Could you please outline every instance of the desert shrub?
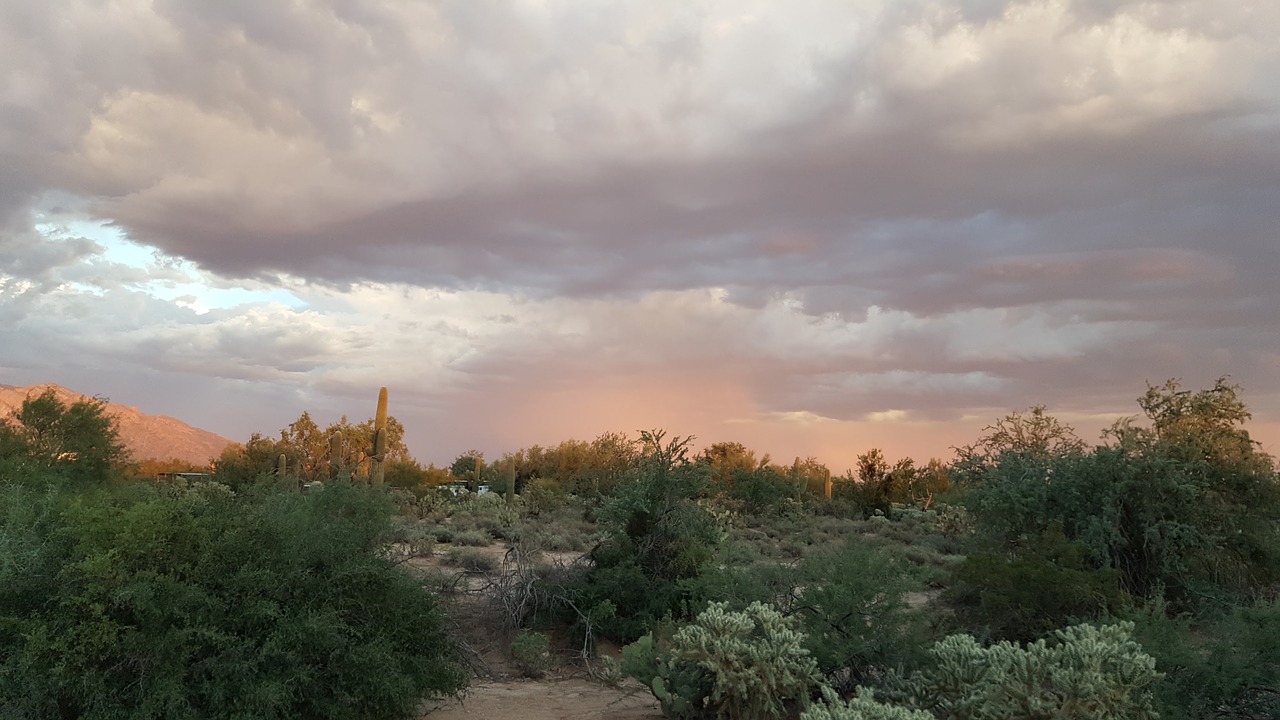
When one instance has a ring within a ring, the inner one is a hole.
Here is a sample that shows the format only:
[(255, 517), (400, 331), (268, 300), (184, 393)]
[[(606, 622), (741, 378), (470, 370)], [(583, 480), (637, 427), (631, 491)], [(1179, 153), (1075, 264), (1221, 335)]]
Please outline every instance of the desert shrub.
[(582, 550), (584, 546), (582, 540), (579, 536), (568, 537), (559, 533), (536, 533), (530, 540), (544, 551), (563, 552)]
[(497, 572), (499, 568), (499, 562), (497, 558), (476, 548), (466, 547), (454, 547), (445, 552), (441, 562), (447, 565), (461, 568), (469, 572), (492, 574)]
[(553, 479), (540, 478), (528, 483), (521, 496), (525, 511), (531, 517), (540, 517), (556, 513), (564, 505), (566, 494), (559, 482)]
[(1156, 669), (1166, 675), (1155, 690), (1157, 708), (1163, 720), (1197, 720), (1208, 717), (1232, 717), (1248, 720), (1280, 717), (1280, 602), (1272, 602), (1236, 608), (1221, 617), (1205, 622), (1195, 622), (1187, 615), (1170, 617), (1161, 606), (1132, 611), (1124, 616), (1135, 623), (1134, 636), (1156, 660)]
[(930, 650), (931, 663), (904, 682), (907, 703), (953, 720), (983, 720), (987, 718), (1053, 718), (1057, 720), (1153, 720), (1158, 717), (1154, 709), (1152, 691), (1160, 677), (1155, 662), (1132, 637), (1132, 622), (1100, 627), (1078, 625), (1054, 632), (1050, 637), (1024, 646), (1004, 641), (984, 648), (970, 635), (954, 635), (937, 642)]
[(437, 543), (446, 544), (453, 542), (455, 535), (454, 531), (450, 528), (441, 526), (432, 529), (431, 532), (434, 538)]
[(998, 640), (1030, 641), (1073, 622), (1082, 622), (1118, 611), (1128, 603), (1128, 597), (1121, 591), (1118, 571), (1089, 566), (1087, 548), (1081, 543), (1068, 542), (1059, 528), (1051, 527), (1040, 536), (1031, 539), (1015, 554), (986, 551), (975, 552), (954, 567), (951, 586), (942, 597), (956, 610), (956, 621), (967, 631)]
[(834, 548), (820, 548), (804, 559), (793, 563), (751, 562), (749, 552), (732, 544), (722, 549), (712, 567), (700, 578), (697, 595), (728, 604), (729, 609), (740, 610), (755, 602), (771, 603), (796, 620), (807, 637), (806, 646), (829, 682), (845, 693), (897, 666), (916, 661), (923, 632), (921, 619), (906, 606), (905, 594), (921, 588), (910, 567), (859, 538)]
[(804, 638), (792, 621), (767, 604), (753, 603), (740, 612), (729, 611), (724, 604), (712, 604), (689, 624), (676, 631), (665, 651), (656, 646), (651, 634), (623, 650), (623, 671), (646, 685), (654, 693), (667, 717), (684, 719), (721, 718), (752, 720), (783, 717), (808, 704), (810, 694), (822, 682), (816, 664), (804, 645)]
[(764, 466), (753, 471), (741, 470), (734, 473), (733, 481), (727, 493), (729, 498), (737, 503), (744, 514), (752, 515), (773, 514), (779, 515), (786, 514), (784, 510), (792, 507), (792, 502), (799, 497), (800, 492), (795, 481), (791, 479), (772, 466)]
[[(1015, 551), (1026, 539), (1040, 536), (1057, 522), (1068, 541), (1085, 545), (1091, 567), (1116, 569), (1120, 588), (1137, 599), (1167, 601), (1173, 609), (1205, 615), (1264, 596), (1280, 577), (1280, 527), (1273, 521), (1280, 509), (1280, 486), (1273, 458), (1262, 453), (1242, 425), (1250, 416), (1235, 386), (1222, 379), (1210, 390), (1181, 391), (1176, 380), (1150, 389), (1138, 402), (1151, 424), (1146, 428), (1124, 420), (1108, 431), (1109, 444), (1088, 449), (1076, 439), (1059, 448), (1008, 441), (1015, 435), (1001, 430), (984, 440), (980, 449), (965, 449), (955, 471), (969, 488), (964, 500), (981, 535), (1005, 551)], [(1040, 408), (1031, 416), (1012, 416), (1002, 427), (1046, 422)]]
[(549, 637), (546, 633), (529, 630), (520, 630), (516, 635), (511, 644), (511, 651), (512, 657), (525, 675), (534, 678), (542, 677), (553, 665)]
[(387, 538), (389, 545), (388, 552), (402, 559), (410, 557), (428, 557), (433, 554), (436, 541), (432, 531), (413, 522), (406, 522), (404, 517), (396, 519), (392, 529)]
[(484, 515), (500, 511), (506, 507), (505, 500), (501, 495), (494, 493), (487, 493), (480, 494), (468, 491), (464, 491), (455, 496), (451, 511), (456, 514), (463, 514)]
[(493, 544), (493, 538), (489, 533), (479, 530), (467, 530), (456, 533), (452, 539), (452, 544), (473, 547), (485, 547)]
[[(168, 493), (142, 486), (66, 498), (59, 507), (36, 504), (38, 512), (0, 514), (0, 546), (18, 545), (19, 554), (5, 553), (0, 575), (19, 576), (26, 589), (0, 591), (0, 703), (6, 718), (88, 717), (317, 718), (411, 717), (423, 695), (457, 693), (466, 683), (466, 673), (456, 661), (434, 597), (382, 555), (391, 508), (385, 497), (367, 489), (331, 483), (310, 494), (279, 494), (250, 501), (215, 492)], [(44, 527), (55, 530), (39, 555), (31, 552)], [(30, 603), (32, 588), (44, 594), (39, 603)]]
[(853, 540), (838, 548), (813, 554), (799, 564), (797, 583), (786, 609), (798, 616), (808, 639), (808, 647), (822, 670), (839, 690), (848, 691), (893, 667), (914, 661), (923, 633), (921, 623), (905, 602), (906, 593), (921, 589), (909, 567), (867, 543)]
[[(629, 476), (598, 513), (605, 538), (590, 552), (591, 566), (575, 587), (565, 589), (578, 620), (587, 615), (599, 618), (599, 634), (625, 643), (637, 639), (664, 617), (687, 618), (699, 603), (687, 581), (699, 576), (708, 564), (722, 536), (713, 516), (698, 500), (706, 483), (706, 467), (687, 458), (688, 438), (664, 442), (662, 433), (643, 433), (646, 450)], [(614, 609), (605, 615), (594, 610), (606, 602)]]

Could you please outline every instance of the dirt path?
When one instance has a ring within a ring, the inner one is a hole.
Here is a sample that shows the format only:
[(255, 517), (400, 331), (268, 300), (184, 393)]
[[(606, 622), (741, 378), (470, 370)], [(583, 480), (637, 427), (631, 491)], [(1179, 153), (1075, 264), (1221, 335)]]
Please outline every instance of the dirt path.
[(656, 702), (647, 691), (629, 695), (624, 691), (582, 679), (567, 679), (551, 681), (474, 682), (463, 701), (450, 701), (430, 710), (423, 716), (424, 720), (608, 720), (654, 720), (663, 718)]

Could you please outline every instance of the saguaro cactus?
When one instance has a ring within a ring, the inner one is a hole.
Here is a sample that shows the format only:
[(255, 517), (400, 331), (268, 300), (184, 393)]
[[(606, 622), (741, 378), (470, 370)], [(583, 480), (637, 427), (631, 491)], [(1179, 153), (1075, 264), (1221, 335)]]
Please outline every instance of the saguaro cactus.
[(286, 477), (287, 471), (287, 459), (286, 454), (282, 453), (278, 457), (278, 462), (277, 469), (278, 477), (282, 478)]
[(371, 455), (372, 459), (370, 471), (370, 482), (375, 485), (380, 485), (384, 483), (385, 469), (384, 456), (386, 452), (387, 436), (387, 419), (388, 391), (385, 386), (380, 388), (375, 419), (375, 429), (373, 441), (373, 451)]
[(509, 460), (506, 478), (506, 502), (509, 505), (514, 503), (515, 493), (516, 475), (515, 458), (513, 455)]
[(330, 480), (336, 480), (341, 476), (342, 470), (342, 435), (338, 432), (334, 432), (329, 439), (329, 476)]

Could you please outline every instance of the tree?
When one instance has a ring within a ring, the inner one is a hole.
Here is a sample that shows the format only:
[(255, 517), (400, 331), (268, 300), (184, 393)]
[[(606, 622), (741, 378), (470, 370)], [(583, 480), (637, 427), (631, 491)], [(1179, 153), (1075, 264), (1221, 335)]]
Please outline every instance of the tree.
[(638, 638), (666, 615), (683, 616), (692, 609), (693, 591), (685, 581), (697, 577), (711, 560), (721, 535), (712, 516), (699, 501), (706, 487), (707, 464), (691, 460), (688, 448), (692, 438), (667, 438), (663, 431), (641, 432), (642, 453), (629, 477), (599, 511), (600, 525), (606, 537), (588, 554), (592, 564), (580, 583), (571, 590), (579, 616), (598, 617), (600, 634), (625, 642)]
[(228, 446), (214, 463), (213, 475), (215, 480), (235, 490), (239, 490), (274, 475), (276, 471), (279, 455), (285, 454), (288, 468), (296, 468), (300, 463), (291, 446), (254, 432), (246, 443)]
[(119, 439), (117, 421), (105, 413), (105, 401), (84, 399), (67, 405), (58, 398), (54, 390), (50, 389), (38, 396), (27, 398), (0, 426), (0, 459), (38, 474), (48, 471), (73, 483), (101, 481), (127, 461), (128, 453)]
[(308, 412), (304, 411), (301, 416), (280, 433), (280, 444), (287, 449), (287, 454), (296, 457), (295, 471), (300, 477), (309, 480), (327, 477), (327, 469), (329, 461), (329, 442), (328, 437), (313, 420)]
[(719, 442), (706, 447), (698, 457), (710, 465), (710, 480), (718, 487), (726, 490), (732, 488), (736, 477), (740, 474), (749, 474), (769, 465), (770, 458), (767, 454), (758, 461), (754, 452), (740, 442)]
[(972, 482), (981, 477), (984, 471), (1006, 454), (1017, 456), (1024, 463), (1041, 465), (1061, 456), (1086, 452), (1088, 445), (1078, 437), (1070, 426), (1047, 414), (1045, 405), (1036, 405), (1024, 412), (1015, 411), (982, 429), (986, 434), (975, 443), (956, 449), (957, 459), (953, 467), (961, 479)]
[(1117, 508), (1119, 567), (1129, 585), (1144, 593), (1169, 584), (1177, 592), (1174, 599), (1183, 603), (1228, 588), (1236, 592), (1263, 587), (1280, 579), (1280, 533), (1274, 520), (1280, 513), (1280, 480), (1273, 457), (1261, 452), (1242, 425), (1252, 416), (1240, 396), (1240, 387), (1220, 377), (1212, 388), (1193, 392), (1182, 390), (1176, 378), (1149, 388), (1137, 401), (1151, 425), (1141, 428), (1133, 418), (1120, 421), (1108, 432), (1116, 465), (1125, 467), (1117, 487), (1127, 493)]
[(481, 451), (473, 449), (461, 454), (454, 460), (449, 469), (456, 481), (475, 482), (479, 471), (484, 465), (484, 456)]
[(802, 459), (797, 456), (789, 470), (790, 478), (800, 490), (816, 496), (825, 494), (827, 486), (832, 480), (832, 474), (829, 468), (812, 456)]
[[(1262, 592), (1280, 577), (1280, 536), (1274, 518), (1280, 515), (1280, 486), (1273, 460), (1259, 451), (1241, 425), (1249, 416), (1236, 387), (1220, 379), (1210, 391), (1182, 392), (1175, 380), (1149, 389), (1138, 401), (1151, 423), (1145, 427), (1132, 418), (1116, 424), (1106, 435), (1110, 442), (1087, 451), (1071, 440), (990, 447), (996, 454), (960, 457), (957, 470), (971, 487), (965, 501), (986, 541), (1011, 560), (1028, 554), (1051, 529), (1059, 526), (1067, 545), (1082, 544), (1087, 558), (1079, 570), (1115, 570), (1123, 591), (1138, 599), (1167, 601), (1174, 610), (1202, 612)], [(1039, 427), (1063, 427), (1038, 418)]]

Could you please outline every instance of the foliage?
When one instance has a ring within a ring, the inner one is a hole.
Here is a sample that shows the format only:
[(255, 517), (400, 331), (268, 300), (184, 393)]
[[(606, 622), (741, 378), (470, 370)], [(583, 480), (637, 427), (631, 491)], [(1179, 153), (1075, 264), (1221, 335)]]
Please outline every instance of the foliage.
[(275, 475), (279, 455), (283, 453), (292, 468), (298, 466), (296, 458), (290, 459), (287, 447), (283, 447), (274, 440), (254, 432), (246, 443), (228, 446), (215, 462), (213, 476), (216, 481), (238, 491), (260, 482)]
[(1163, 720), (1194, 720), (1215, 716), (1257, 720), (1280, 717), (1280, 602), (1270, 602), (1235, 608), (1223, 616), (1198, 624), (1186, 615), (1171, 617), (1162, 605), (1130, 612), (1124, 616), (1135, 623), (1134, 636), (1156, 660), (1156, 668), (1166, 676), (1155, 689), (1156, 705)]
[(553, 514), (563, 506), (565, 501), (565, 492), (556, 480), (545, 478), (539, 478), (529, 483), (521, 496), (525, 511), (528, 515), (535, 518)]
[(40, 395), (28, 398), (7, 418), (0, 422), (0, 468), (8, 478), (57, 478), (60, 482), (82, 485), (99, 482), (118, 470), (127, 459), (127, 452), (119, 439), (116, 420), (105, 413), (105, 402), (100, 400), (80, 400), (68, 405), (62, 402), (50, 388)]
[(765, 466), (751, 471), (739, 470), (735, 471), (730, 482), (726, 484), (728, 497), (739, 505), (743, 513), (756, 515), (767, 514), (782, 514), (787, 507), (794, 506), (794, 502), (800, 498), (800, 491), (796, 481), (773, 466)]
[(622, 641), (635, 640), (665, 616), (686, 617), (694, 601), (684, 581), (697, 577), (708, 563), (720, 538), (714, 519), (698, 499), (705, 485), (705, 465), (688, 459), (689, 438), (675, 438), (667, 442), (662, 432), (642, 433), (645, 450), (630, 477), (600, 511), (600, 523), (606, 538), (589, 554), (593, 565), (573, 591), (575, 606), (587, 612), (603, 602), (610, 602), (617, 611), (598, 628), (603, 635)]
[(902, 663), (913, 661), (921, 638), (922, 627), (903, 599), (906, 593), (920, 588), (905, 565), (860, 537), (833, 548), (820, 549), (794, 564), (783, 565), (771, 561), (752, 563), (741, 546), (727, 545), (698, 584), (699, 594), (737, 611), (756, 601), (769, 603), (796, 620), (807, 637), (806, 646), (827, 678), (844, 692)]
[(844, 701), (828, 693), (822, 702), (815, 703), (800, 714), (799, 720), (936, 720), (932, 714), (922, 711), (887, 704), (877, 701), (870, 690), (862, 688), (854, 698)]
[[(1239, 424), (1248, 416), (1234, 386), (1220, 380), (1213, 389), (1192, 393), (1179, 390), (1176, 381), (1149, 390), (1139, 401), (1152, 425), (1140, 428), (1131, 420), (1119, 423), (1107, 433), (1112, 443), (1087, 450), (1067, 439), (1046, 444), (1042, 439), (1024, 446), (986, 443), (957, 463), (957, 472), (971, 488), (964, 500), (983, 536), (998, 552), (1016, 554), (1056, 523), (1070, 543), (1081, 543), (1087, 550), (1083, 569), (1114, 569), (1120, 588), (1137, 599), (1169, 599), (1174, 608), (1209, 612), (1263, 591), (1280, 577), (1280, 531), (1273, 519), (1280, 513), (1280, 485), (1272, 459), (1259, 451)], [(1037, 412), (1037, 427), (1059, 427)]]
[(1039, 405), (1022, 412), (1016, 411), (983, 429), (986, 434), (975, 443), (957, 449), (958, 459), (956, 465), (959, 472), (970, 481), (980, 480), (983, 469), (1002, 456), (1008, 454), (1020, 456), (1044, 463), (1049, 459), (1083, 453), (1088, 448), (1070, 426), (1049, 415), (1045, 406)]
[(358, 488), (331, 484), (311, 494), (277, 494), (253, 501), (236, 498), (215, 484), (188, 490), (162, 490), (143, 485), (62, 500), (56, 512), (50, 500), (31, 497), (37, 510), (5, 514), (0, 532), (6, 552), (3, 574), (22, 580), (17, 593), (0, 592), (0, 702), (9, 717), (381, 718), (410, 716), (423, 694), (453, 694), (465, 685), (466, 674), (456, 662), (434, 599), (380, 553), (389, 515), (385, 499)]
[(519, 630), (511, 644), (512, 657), (526, 676), (535, 678), (543, 676), (552, 666), (550, 639), (546, 633), (529, 630)]
[(149, 458), (141, 461), (129, 463), (125, 470), (125, 477), (132, 479), (155, 479), (164, 474), (181, 473), (209, 473), (209, 464), (202, 465), (176, 458), (163, 459)]
[[(334, 474), (340, 479), (368, 479), (373, 448), (375, 418), (352, 424), (345, 415), (322, 430), (306, 411), (299, 418), (280, 431), (278, 440), (255, 432), (245, 444), (228, 446), (215, 463), (214, 478), (234, 489), (246, 487), (275, 474), (279, 455), (285, 455), (291, 478), (296, 481), (328, 481)], [(398, 483), (404, 486), (405, 476), (416, 474), (404, 440), (404, 427), (394, 416), (388, 416), (386, 429), (387, 445), (384, 458), (392, 464), (411, 463), (398, 468)], [(339, 435), (340, 456), (336, 458), (331, 457), (330, 437)]]
[(826, 487), (833, 477), (829, 468), (811, 456), (804, 459), (796, 457), (791, 467), (787, 470), (789, 477), (801, 494), (816, 497), (825, 496)]
[(823, 672), (836, 681), (838, 688), (847, 690), (894, 666), (912, 659), (921, 639), (921, 628), (905, 602), (905, 594), (919, 587), (903, 564), (864, 541), (855, 538), (840, 547), (811, 555), (801, 562), (798, 575), (799, 585), (793, 589), (788, 611), (798, 616), (808, 637), (807, 645)]
[(457, 547), (448, 549), (442, 559), (442, 564), (459, 567), (469, 572), (488, 574), (496, 573), (499, 568), (499, 561), (493, 556), (475, 548), (461, 547)]
[(770, 459), (768, 454), (758, 461), (754, 452), (740, 442), (720, 442), (709, 445), (699, 455), (699, 459), (709, 465), (709, 481), (717, 488), (727, 491), (733, 488), (740, 477), (749, 476), (757, 471), (768, 467)]
[(637, 646), (624, 652), (623, 670), (649, 687), (660, 702), (665, 716), (673, 718), (728, 718), (747, 720), (784, 717), (806, 704), (812, 691), (821, 682), (817, 666), (804, 645), (804, 638), (791, 621), (769, 605), (753, 603), (740, 612), (727, 611), (725, 604), (712, 604), (689, 624), (676, 631), (666, 652), (655, 652), (652, 636), (646, 636)]
[(954, 635), (937, 642), (930, 651), (931, 665), (906, 679), (904, 695), (911, 704), (952, 720), (1022, 719), (1029, 720), (1151, 720), (1158, 717), (1153, 708), (1151, 692), (1161, 675), (1155, 670), (1155, 660), (1132, 639), (1132, 622), (1100, 627), (1078, 625), (1054, 632), (1050, 638), (1024, 646), (1003, 641), (985, 648), (969, 635)]
[(464, 480), (468, 482), (474, 482), (480, 469), (484, 464), (484, 457), (481, 451), (472, 449), (461, 454), (450, 464), (449, 470), (451, 475), (457, 480)]
[(586, 499), (597, 500), (610, 495), (635, 468), (640, 455), (641, 442), (622, 433), (604, 433), (589, 443), (575, 440), (567, 440), (552, 448), (533, 446), (504, 457), (498, 464), (505, 469), (507, 462), (514, 460), (516, 467), (516, 489), (523, 489), (529, 482), (540, 479), (556, 482), (565, 491)]
[(991, 639), (1029, 641), (1074, 621), (1080, 621), (1119, 611), (1126, 603), (1126, 597), (1121, 590), (1117, 572), (1108, 568), (1092, 567), (1088, 561), (1088, 549), (1081, 542), (1067, 542), (1060, 526), (1052, 526), (1041, 535), (1026, 540), (1016, 554), (982, 551), (972, 553), (955, 568), (951, 586), (943, 596), (956, 609), (961, 626)]

